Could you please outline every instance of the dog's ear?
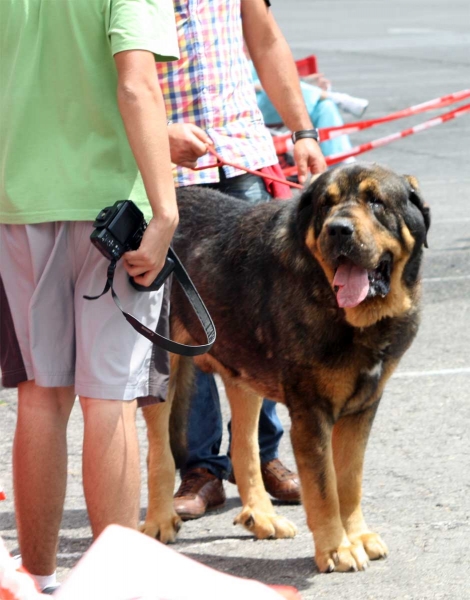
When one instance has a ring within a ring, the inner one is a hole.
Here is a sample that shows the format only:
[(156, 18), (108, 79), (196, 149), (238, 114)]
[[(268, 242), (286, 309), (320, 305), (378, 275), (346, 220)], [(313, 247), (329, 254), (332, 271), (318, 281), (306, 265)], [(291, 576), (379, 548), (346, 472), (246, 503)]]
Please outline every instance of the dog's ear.
[(423, 199), (420, 191), (418, 182), (416, 178), (410, 175), (403, 175), (408, 184), (409, 190), (409, 200), (412, 204), (418, 208), (421, 213), (423, 217), (425, 228), (424, 246), (427, 248), (428, 247), (427, 238), (427, 233), (429, 229), (430, 225), (430, 210), (429, 206), (425, 203)]
[(309, 184), (301, 193), (297, 209), (297, 223), (301, 234), (305, 232), (312, 220), (314, 211), (314, 208), (318, 194), (317, 187), (318, 175), (311, 177)]

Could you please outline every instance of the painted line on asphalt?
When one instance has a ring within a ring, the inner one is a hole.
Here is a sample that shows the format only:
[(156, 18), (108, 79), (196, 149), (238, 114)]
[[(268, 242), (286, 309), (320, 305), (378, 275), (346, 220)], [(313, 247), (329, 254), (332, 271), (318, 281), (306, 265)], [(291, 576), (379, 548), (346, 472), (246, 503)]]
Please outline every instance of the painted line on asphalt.
[(445, 224), (455, 223), (468, 222), (470, 221), (470, 217), (462, 217), (460, 218), (456, 218), (442, 219), (434, 221), (433, 221), (432, 225)]
[(428, 283), (442, 282), (453, 281), (466, 280), (470, 279), (470, 275), (458, 275), (454, 276), (434, 277), (423, 278), (422, 281)]
[(387, 33), (394, 35), (404, 35), (427, 34), (432, 34), (443, 33), (447, 34), (448, 32), (443, 30), (439, 30), (428, 28), (408, 27), (410, 28), (388, 28)]
[(442, 184), (446, 185), (451, 184), (456, 184), (454, 183), (461, 184), (468, 183), (470, 180), (470, 178), (450, 178), (448, 179), (424, 179), (422, 185), (438, 185)]
[(460, 374), (470, 374), (470, 367), (461, 367), (463, 368), (447, 369), (443, 369), (423, 371), (406, 371), (397, 373), (392, 376), (393, 379), (400, 378), (414, 378), (434, 376), (446, 376)]

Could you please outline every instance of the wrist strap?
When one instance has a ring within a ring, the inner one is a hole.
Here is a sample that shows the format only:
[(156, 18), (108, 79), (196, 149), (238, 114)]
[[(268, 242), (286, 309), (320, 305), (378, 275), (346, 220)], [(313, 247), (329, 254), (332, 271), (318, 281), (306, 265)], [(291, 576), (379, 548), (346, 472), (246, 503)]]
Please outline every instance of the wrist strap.
[(184, 345), (169, 339), (148, 328), (129, 313), (123, 310), (121, 303), (113, 287), (113, 282), (116, 264), (115, 260), (111, 261), (107, 271), (107, 280), (102, 293), (97, 296), (83, 296), (88, 300), (95, 300), (105, 294), (111, 289), (111, 293), (115, 303), (131, 326), (139, 333), (154, 344), (170, 352), (181, 355), (191, 357), (203, 354), (210, 350), (216, 339), (216, 332), (214, 324), (208, 311), (189, 276), (173, 249), (169, 248), (168, 255), (174, 262), (174, 267), (173, 271), (178, 281), (198, 318), (199, 321), (204, 330), (207, 340), (206, 344), (196, 346)]

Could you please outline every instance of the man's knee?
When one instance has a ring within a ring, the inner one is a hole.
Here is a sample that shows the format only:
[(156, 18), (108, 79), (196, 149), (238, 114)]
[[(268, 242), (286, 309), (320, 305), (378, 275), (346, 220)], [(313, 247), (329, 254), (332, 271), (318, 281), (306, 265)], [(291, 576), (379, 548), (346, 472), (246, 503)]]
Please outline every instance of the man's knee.
[(19, 414), (24, 413), (40, 412), (43, 415), (48, 412), (58, 418), (68, 419), (75, 400), (74, 388), (72, 386), (64, 387), (43, 387), (37, 386), (34, 380), (19, 383), (18, 389), (19, 399)]
[(117, 424), (120, 422), (127, 426), (131, 426), (135, 423), (135, 419), (137, 406), (137, 401), (105, 400), (80, 396), (80, 403), (84, 419), (85, 427), (90, 424), (94, 424), (98, 427), (100, 424), (107, 425)]

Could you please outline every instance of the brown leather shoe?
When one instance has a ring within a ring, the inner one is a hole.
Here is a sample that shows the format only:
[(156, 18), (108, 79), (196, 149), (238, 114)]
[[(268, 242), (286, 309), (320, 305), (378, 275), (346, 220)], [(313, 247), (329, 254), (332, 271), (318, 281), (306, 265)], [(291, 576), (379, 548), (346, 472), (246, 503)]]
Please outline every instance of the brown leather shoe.
[[(274, 498), (281, 501), (291, 503), (300, 503), (301, 499), (300, 494), (300, 483), (298, 475), (294, 473), (284, 466), (279, 459), (275, 459), (261, 464), (261, 472), (266, 491)], [(229, 476), (228, 481), (234, 484), (236, 483), (233, 469)]]
[(208, 470), (204, 468), (195, 468), (190, 470), (185, 474), (177, 491), (174, 497), (174, 506), (176, 513), (180, 516), (183, 521), (200, 518), (208, 511), (218, 508), (224, 505), (226, 498), (222, 480), (219, 479)]
[(284, 466), (278, 458), (261, 464), (261, 470), (264, 484), (267, 492), (274, 498), (281, 501), (291, 503), (300, 503), (301, 499), (300, 494), (300, 481), (298, 475)]

